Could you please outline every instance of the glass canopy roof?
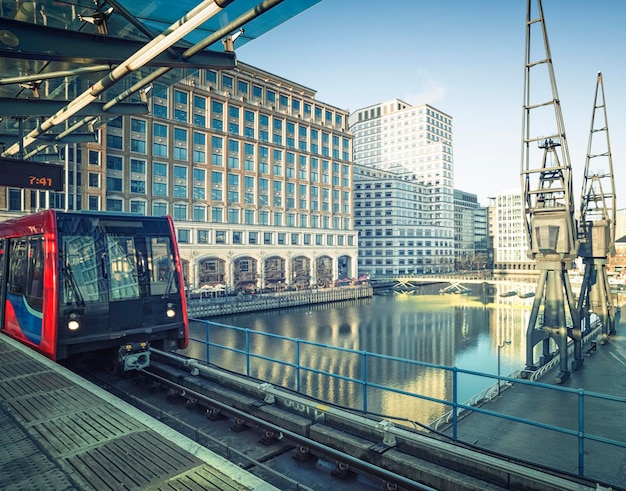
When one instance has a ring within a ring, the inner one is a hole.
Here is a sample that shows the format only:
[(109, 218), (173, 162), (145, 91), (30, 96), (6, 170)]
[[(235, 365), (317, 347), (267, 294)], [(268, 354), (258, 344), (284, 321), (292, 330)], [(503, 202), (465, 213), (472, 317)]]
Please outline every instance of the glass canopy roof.
[(147, 111), (145, 90), (156, 78), (161, 83), (173, 83), (199, 68), (229, 69), (236, 65), (234, 49), (254, 39), (319, 2), (319, 0), (108, 0), (0, 0), (0, 150), (0, 157), (12, 157), (24, 153), (25, 147), (51, 139), (58, 144), (80, 141), (76, 134), (85, 131), (96, 118)]

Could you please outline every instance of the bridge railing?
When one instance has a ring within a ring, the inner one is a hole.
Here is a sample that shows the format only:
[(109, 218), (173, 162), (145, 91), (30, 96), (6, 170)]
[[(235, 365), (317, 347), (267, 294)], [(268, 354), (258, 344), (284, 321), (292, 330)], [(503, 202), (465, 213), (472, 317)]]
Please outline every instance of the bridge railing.
[[(577, 440), (577, 462), (566, 462), (564, 468), (577, 470), (579, 475), (585, 477), (586, 444), (601, 444), (607, 452), (626, 452), (626, 441), (616, 440), (613, 434), (604, 434), (587, 413), (596, 414), (598, 403), (623, 408), (626, 404), (626, 398), (559, 386), (555, 386), (518, 378), (519, 372), (506, 377), (357, 350), (329, 345), (198, 319), (190, 319), (193, 326), (190, 346), (200, 347), (193, 356), (200, 358), (204, 349), (204, 358), (207, 362), (240, 374), (294, 390), (301, 394), (320, 399), (320, 392), (312, 389), (344, 383), (359, 389), (361, 406), (346, 408), (365, 414), (403, 422), (431, 431), (443, 432), (458, 441), (459, 420), (472, 412), (573, 437)], [(566, 410), (577, 420), (572, 427), (560, 427), (547, 421), (528, 419), (534, 413), (523, 407), (522, 415), (497, 413), (486, 408), (484, 402), (492, 399), (503, 390), (516, 384), (526, 385), (541, 390), (561, 392), (563, 400), (573, 395), (577, 402)], [(375, 374), (395, 364), (403, 367), (408, 375), (417, 378), (427, 372), (429, 377), (435, 377), (447, 386), (447, 390), (438, 390), (437, 394), (447, 392), (450, 397), (443, 399), (438, 395), (420, 393), (379, 383)], [(394, 407), (411, 408), (418, 400), (441, 406), (438, 413), (444, 416), (431, 422), (421, 422), (399, 415), (378, 414), (370, 411), (369, 404), (373, 396), (381, 398), (385, 394), (394, 394), (404, 399), (402, 403), (394, 402)], [(485, 379), (488, 388), (470, 400), (459, 402), (462, 380), (466, 383), (469, 378)], [(348, 376), (331, 372), (327, 367), (311, 366), (308, 361), (345, 359), (350, 366), (349, 372), (361, 376)], [(602, 414), (610, 415), (614, 410), (603, 407)], [(275, 381), (258, 375), (277, 376)], [(327, 400), (322, 402), (338, 405), (335, 401)], [(423, 372), (414, 371), (410, 368), (419, 367)], [(311, 373), (315, 378), (316, 384), (311, 383)], [(264, 371), (259, 369), (260, 363), (265, 365)], [(596, 407), (592, 412), (585, 407)], [(224, 367), (220, 360), (227, 360)]]

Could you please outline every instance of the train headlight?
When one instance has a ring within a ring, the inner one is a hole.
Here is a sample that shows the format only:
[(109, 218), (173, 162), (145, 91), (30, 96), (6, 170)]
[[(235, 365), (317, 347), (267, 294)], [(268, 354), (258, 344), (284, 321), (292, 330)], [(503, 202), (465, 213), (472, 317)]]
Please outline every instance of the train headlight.
[(174, 318), (176, 314), (173, 304), (169, 303), (168, 302), (166, 312), (166, 316), (169, 318)]
[(67, 326), (70, 331), (75, 331), (79, 329), (80, 327), (79, 317), (75, 313), (71, 313), (68, 321)]

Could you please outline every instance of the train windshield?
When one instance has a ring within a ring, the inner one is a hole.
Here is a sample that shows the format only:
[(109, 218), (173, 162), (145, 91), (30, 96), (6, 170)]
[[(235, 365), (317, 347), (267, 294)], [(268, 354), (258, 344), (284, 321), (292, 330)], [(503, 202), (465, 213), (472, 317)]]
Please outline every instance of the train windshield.
[(100, 235), (63, 235), (61, 242), (61, 268), (64, 280), (64, 301), (68, 304), (72, 303), (99, 302), (137, 299), (155, 295), (166, 297), (171, 294), (177, 293), (179, 289), (170, 238), (166, 236), (138, 234), (115, 234), (107, 233)]

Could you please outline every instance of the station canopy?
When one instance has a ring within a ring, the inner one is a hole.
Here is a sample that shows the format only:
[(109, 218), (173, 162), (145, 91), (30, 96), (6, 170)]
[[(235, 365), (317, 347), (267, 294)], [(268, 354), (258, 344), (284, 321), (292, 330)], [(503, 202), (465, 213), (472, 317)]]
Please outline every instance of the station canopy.
[(0, 0), (0, 158), (32, 158), (52, 145), (93, 141), (95, 128), (109, 119), (124, 114), (145, 114), (148, 110), (147, 100), (154, 84), (171, 85), (202, 69), (227, 69), (236, 67), (235, 49), (309, 8), (321, 0), (101, 0)]

